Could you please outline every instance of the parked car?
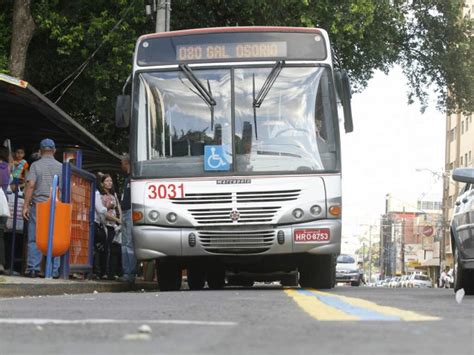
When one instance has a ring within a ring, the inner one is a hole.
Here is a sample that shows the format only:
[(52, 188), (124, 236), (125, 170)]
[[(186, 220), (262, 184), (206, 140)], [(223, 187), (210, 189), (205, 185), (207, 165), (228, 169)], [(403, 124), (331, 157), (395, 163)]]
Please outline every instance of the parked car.
[(407, 283), (409, 279), (409, 275), (402, 275), (401, 278), (400, 283), (400, 287), (405, 288), (407, 287)]
[(399, 287), (400, 277), (394, 277), (390, 280), (389, 285), (389, 287), (392, 288), (397, 288)]
[(451, 242), (454, 259), (454, 269), (453, 273), (454, 281), (454, 292), (462, 288), (467, 295), (474, 295), (474, 168), (459, 168), (454, 170), (452, 175), (453, 180), (466, 183), (456, 200), (454, 208), (454, 212), (450, 227), (451, 237)]
[(391, 282), (391, 278), (387, 278), (383, 280), (382, 283), (382, 287), (389, 287), (389, 283)]
[(336, 282), (341, 282), (348, 283), (350, 282), (352, 286), (359, 286), (361, 283), (362, 274), (360, 273), (358, 264), (353, 256), (345, 254), (342, 254), (337, 257), (336, 272)]
[(412, 274), (407, 282), (407, 287), (416, 288), (430, 288), (433, 286), (432, 281), (427, 275), (419, 274)]

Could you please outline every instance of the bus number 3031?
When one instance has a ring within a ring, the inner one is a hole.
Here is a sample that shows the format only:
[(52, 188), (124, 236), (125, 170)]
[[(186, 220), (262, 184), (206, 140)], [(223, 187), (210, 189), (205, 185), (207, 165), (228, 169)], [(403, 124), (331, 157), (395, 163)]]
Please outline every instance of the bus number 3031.
[(148, 187), (148, 199), (163, 199), (170, 198), (168, 199), (180, 198), (184, 198), (184, 184), (178, 184), (180, 185), (172, 184), (167, 184), (169, 185), (163, 184), (156, 185), (151, 183)]

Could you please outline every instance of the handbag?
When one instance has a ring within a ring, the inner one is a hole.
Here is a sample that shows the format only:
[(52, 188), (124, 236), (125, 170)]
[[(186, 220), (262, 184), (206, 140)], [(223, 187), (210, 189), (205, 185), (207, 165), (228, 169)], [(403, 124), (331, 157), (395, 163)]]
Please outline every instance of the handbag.
[(2, 188), (0, 188), (0, 217), (10, 217), (10, 210), (9, 205), (4, 192)]

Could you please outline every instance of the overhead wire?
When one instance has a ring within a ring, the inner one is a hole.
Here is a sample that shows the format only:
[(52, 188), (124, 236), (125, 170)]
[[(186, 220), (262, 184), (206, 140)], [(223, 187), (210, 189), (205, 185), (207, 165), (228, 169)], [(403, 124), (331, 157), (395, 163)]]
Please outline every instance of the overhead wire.
[(104, 37), (102, 41), (87, 59), (58, 84), (44, 94), (46, 96), (55, 91), (59, 87), (72, 77), (74, 77), (67, 86), (62, 90), (60, 96), (53, 103), (58, 103), (64, 95), (74, 83), (77, 79), (83, 72), (96, 54), (109, 39), (109, 35), (113, 32), (122, 24), (131, 8), (135, 5), (136, 1), (137, 0), (133, 0), (130, 4), (125, 11), (123, 15), (120, 19)]

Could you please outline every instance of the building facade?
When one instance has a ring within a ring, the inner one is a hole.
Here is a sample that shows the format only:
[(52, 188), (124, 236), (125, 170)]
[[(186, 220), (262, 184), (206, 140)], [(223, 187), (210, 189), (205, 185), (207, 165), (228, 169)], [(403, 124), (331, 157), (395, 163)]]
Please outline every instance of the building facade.
[[(463, 183), (454, 182), (451, 178), (453, 169), (460, 167), (472, 167), (474, 162), (474, 129), (472, 117), (472, 113), (467, 114), (460, 112), (447, 114), (446, 126), (445, 171), (443, 175), (443, 239), (441, 245), (441, 266), (453, 266), (453, 252), (451, 246), (451, 239), (449, 227), (454, 211), (454, 205), (459, 192), (463, 188)], [(464, 15), (468, 15), (472, 17), (474, 13), (474, 0), (466, 0), (464, 10)]]
[(407, 274), (417, 271), (422, 271), (428, 274), (434, 283), (438, 280), (440, 272), (440, 244), (442, 239), (443, 227), (442, 205), (440, 201), (419, 201), (415, 204), (404, 204), (400, 202), (394, 203), (394, 199), (387, 195), (386, 213), (382, 216), (380, 240), (380, 268), (382, 277), (386, 277)]

